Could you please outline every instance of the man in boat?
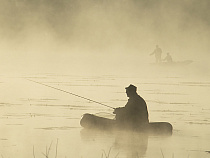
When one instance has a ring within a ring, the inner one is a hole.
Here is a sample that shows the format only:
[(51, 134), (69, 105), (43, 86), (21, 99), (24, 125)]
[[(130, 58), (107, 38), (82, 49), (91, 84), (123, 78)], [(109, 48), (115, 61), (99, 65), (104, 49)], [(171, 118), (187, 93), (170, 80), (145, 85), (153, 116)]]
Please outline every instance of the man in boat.
[(167, 55), (163, 60), (164, 61), (169, 62), (167, 63), (172, 63), (173, 61), (173, 60), (170, 54), (168, 52)]
[(116, 121), (118, 126), (125, 128), (123, 127), (134, 128), (145, 127), (149, 123), (147, 106), (145, 100), (137, 94), (137, 87), (132, 84), (125, 88), (126, 90), (127, 97), (129, 98), (127, 103), (125, 106), (125, 107), (116, 108), (113, 113), (116, 114)]
[(157, 44), (155, 50), (149, 55), (155, 55), (156, 61), (156, 63), (160, 63), (161, 62), (161, 58), (162, 50)]

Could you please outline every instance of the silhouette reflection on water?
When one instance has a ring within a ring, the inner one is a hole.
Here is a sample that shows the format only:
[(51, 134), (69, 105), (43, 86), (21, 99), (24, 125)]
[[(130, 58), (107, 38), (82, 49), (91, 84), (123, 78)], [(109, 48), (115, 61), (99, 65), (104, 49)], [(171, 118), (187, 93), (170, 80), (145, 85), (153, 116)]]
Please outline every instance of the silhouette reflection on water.
[[(96, 130), (86, 129), (82, 129), (80, 133), (81, 137), (82, 140), (87, 142), (95, 141), (95, 143), (103, 143), (104, 139), (105, 141), (111, 141), (114, 143), (109, 147), (113, 150), (115, 150), (119, 152), (119, 155), (122, 155), (126, 157), (127, 158), (137, 158), (144, 157), (146, 153), (148, 144), (148, 135), (145, 133), (140, 133), (129, 131), (108, 131)], [(111, 140), (110, 140), (110, 136), (113, 139)], [(99, 138), (101, 139), (96, 139)]]
[(118, 150), (123, 150), (125, 153), (127, 158), (137, 158), (142, 157), (146, 154), (148, 143), (148, 135), (144, 133), (126, 132), (120, 132), (120, 134), (117, 134), (115, 138), (115, 142), (114, 144), (115, 148), (120, 149)]

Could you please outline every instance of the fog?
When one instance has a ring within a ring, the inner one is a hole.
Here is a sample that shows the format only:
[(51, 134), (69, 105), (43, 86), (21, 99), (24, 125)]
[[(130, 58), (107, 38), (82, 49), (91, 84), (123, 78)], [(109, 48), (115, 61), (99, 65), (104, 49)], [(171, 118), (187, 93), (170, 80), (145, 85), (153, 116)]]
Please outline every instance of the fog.
[[(34, 148), (36, 155), (44, 156), (43, 152), (50, 142), (54, 143), (59, 139), (58, 156), (63, 157), (101, 157), (102, 150), (109, 151), (110, 147), (114, 146), (112, 155), (119, 152), (121, 157), (130, 157), (136, 150), (143, 149), (140, 153), (143, 157), (162, 157), (160, 148), (168, 158), (175, 153), (175, 157), (205, 157), (209, 149), (209, 89), (210, 85), (209, 81), (210, 75), (209, 69), (210, 47), (210, 23), (209, 0), (184, 0), (180, 1), (158, 0), (51, 0), (0, 0), (0, 55), (1, 113), (1, 126), (0, 149), (2, 157), (32, 157)], [(125, 105), (127, 98), (123, 88), (132, 83), (138, 87), (139, 94), (143, 96), (148, 105), (150, 121), (159, 121), (170, 122), (174, 128), (174, 132), (171, 137), (165, 138), (157, 136), (145, 137), (123, 137), (119, 134), (83, 133), (79, 124), (80, 116), (86, 113), (97, 113), (104, 112), (113, 113), (110, 109), (82, 99), (62, 93), (54, 89), (25, 80), (27, 78), (55, 87), (116, 107)], [(193, 60), (191, 64), (183, 66), (162, 66), (155, 63), (155, 57), (150, 55), (154, 50), (157, 44), (162, 50), (163, 59), (169, 51), (175, 62)], [(142, 140), (134, 142), (138, 138)]]
[(198, 1), (194, 0), (174, 1), (160, 0), (162, 1), (150, 0), (135, 1), (137, 0), (119, 0), (115, 1), (105, 0), (98, 1), (94, 0), (87, 1), (83, 0), (76, 1), (68, 0), (38, 0), (34, 1), (28, 0), (1, 0), (0, 13), (0, 26), (1, 42), (0, 40), (1, 56), (0, 61), (6, 68), (12, 65), (22, 65), (23, 68), (32, 66), (35, 69), (39, 67), (53, 66), (62, 63), (73, 63), (77, 65), (87, 64), (89, 67), (93, 63), (97, 62), (116, 63), (122, 64), (129, 58), (138, 58), (140, 63), (145, 61), (149, 63), (154, 62), (153, 58), (148, 56), (154, 49), (157, 44), (162, 48), (164, 56), (169, 51), (176, 60), (188, 59), (196, 61), (202, 61), (208, 57), (210, 48), (208, 43), (210, 36), (210, 31), (209, 26), (210, 24), (208, 7), (210, 2), (208, 0)]

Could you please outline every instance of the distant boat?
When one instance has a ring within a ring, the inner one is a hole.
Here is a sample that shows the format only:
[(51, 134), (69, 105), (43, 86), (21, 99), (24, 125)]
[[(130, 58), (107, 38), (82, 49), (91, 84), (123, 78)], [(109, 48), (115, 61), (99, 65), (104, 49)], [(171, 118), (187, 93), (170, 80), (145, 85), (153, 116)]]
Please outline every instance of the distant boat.
[[(112, 119), (105, 118), (93, 115), (94, 114), (84, 114), (80, 122), (80, 125), (86, 129), (99, 129), (107, 131), (114, 130), (126, 130), (121, 128), (116, 124), (116, 120)], [(149, 124), (142, 127), (136, 127), (135, 130), (137, 130), (139, 132), (155, 134), (158, 134), (171, 135), (172, 133), (173, 128), (171, 124), (167, 122), (150, 122)], [(134, 130), (132, 129), (125, 129), (128, 130)]]
[(156, 65), (165, 66), (183, 66), (191, 64), (193, 61), (191, 60), (184, 60), (184, 61), (170, 62), (166, 62), (156, 63), (152, 63), (152, 65)]

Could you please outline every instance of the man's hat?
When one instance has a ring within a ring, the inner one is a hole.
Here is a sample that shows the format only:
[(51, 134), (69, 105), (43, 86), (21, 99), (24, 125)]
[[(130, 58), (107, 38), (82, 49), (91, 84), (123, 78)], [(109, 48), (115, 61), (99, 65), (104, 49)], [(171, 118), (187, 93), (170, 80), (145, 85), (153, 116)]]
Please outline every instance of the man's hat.
[(131, 91), (135, 91), (136, 93), (137, 87), (131, 84), (129, 86), (124, 89)]

